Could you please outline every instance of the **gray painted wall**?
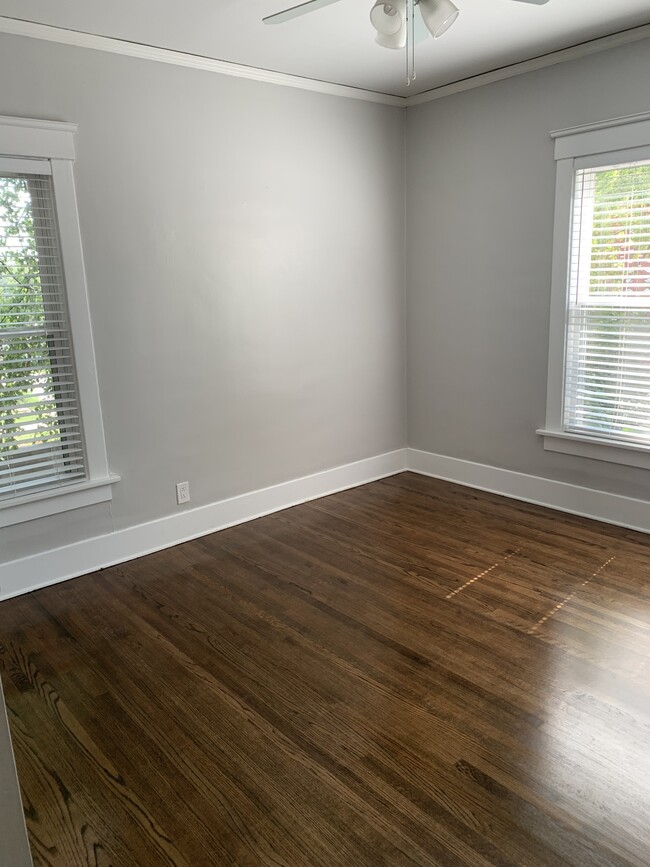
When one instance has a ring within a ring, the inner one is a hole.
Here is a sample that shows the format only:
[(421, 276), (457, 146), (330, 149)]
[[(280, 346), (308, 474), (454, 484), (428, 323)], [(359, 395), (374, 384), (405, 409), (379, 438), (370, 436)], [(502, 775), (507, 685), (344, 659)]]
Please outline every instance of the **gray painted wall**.
[(174, 513), (176, 481), (190, 480), (193, 507), (405, 446), (403, 312), (403, 113), (398, 109), (16, 37), (0, 36), (0, 114), (70, 121), (79, 123), (75, 172), (110, 468), (122, 476), (111, 507), (102, 505), (0, 530), (0, 562)]
[(25, 823), (21, 797), (16, 770), (1, 682), (0, 683), (0, 831), (0, 865), (7, 867), (33, 867)]
[[(174, 482), (189, 479), (197, 506), (403, 446), (405, 439), (403, 310), (404, 116), (401, 110), (15, 37), (0, 36), (0, 113), (79, 122), (76, 177), (110, 465), (122, 477), (111, 506), (100, 505), (0, 530), (0, 562), (174, 513)], [(406, 111), (408, 441), (412, 447), (646, 499), (650, 491), (649, 472), (545, 452), (535, 431), (544, 421), (555, 165), (549, 130), (650, 109), (650, 43), (643, 42), (484, 87)]]
[(650, 110), (650, 42), (644, 41), (407, 109), (407, 358), (409, 446), (427, 451), (650, 500), (650, 472), (545, 451), (535, 430), (544, 424), (545, 414), (555, 172), (551, 130)]

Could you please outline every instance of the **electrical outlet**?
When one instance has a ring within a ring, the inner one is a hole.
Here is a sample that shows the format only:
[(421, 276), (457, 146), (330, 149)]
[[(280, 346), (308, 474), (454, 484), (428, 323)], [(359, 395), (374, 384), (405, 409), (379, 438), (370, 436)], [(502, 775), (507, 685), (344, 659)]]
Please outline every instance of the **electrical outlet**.
[(184, 504), (190, 502), (190, 491), (189, 482), (185, 481), (176, 484), (176, 495), (178, 504)]

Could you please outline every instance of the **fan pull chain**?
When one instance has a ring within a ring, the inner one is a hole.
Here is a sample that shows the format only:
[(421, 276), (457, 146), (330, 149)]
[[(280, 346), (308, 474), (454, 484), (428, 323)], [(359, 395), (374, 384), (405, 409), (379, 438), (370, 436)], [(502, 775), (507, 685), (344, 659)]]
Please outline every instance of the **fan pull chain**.
[(405, 71), (406, 87), (410, 86), (410, 41), (409, 36), (410, 16), (410, 0), (406, 0), (405, 12), (406, 16), (406, 32), (405, 55), (405, 60), (406, 66)]
[(414, 18), (415, 20), (414, 9), (416, 0), (406, 0), (406, 49), (405, 53), (406, 57), (406, 86), (410, 86), (411, 82), (416, 79), (415, 62), (415, 33)]
[(411, 61), (411, 81), (416, 80), (415, 59), (415, 10), (416, 0), (410, 0), (411, 7), (410, 24)]

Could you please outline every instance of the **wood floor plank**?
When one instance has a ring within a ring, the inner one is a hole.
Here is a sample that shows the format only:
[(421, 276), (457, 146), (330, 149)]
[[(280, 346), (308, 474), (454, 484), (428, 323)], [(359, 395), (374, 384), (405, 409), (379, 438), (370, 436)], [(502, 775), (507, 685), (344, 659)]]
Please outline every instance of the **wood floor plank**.
[(262, 518), (132, 562), (0, 604), (0, 662), (34, 862), (49, 867), (133, 867), (239, 865), (326, 867), (397, 865), (615, 865), (650, 864), (650, 560), (647, 536), (406, 473)]

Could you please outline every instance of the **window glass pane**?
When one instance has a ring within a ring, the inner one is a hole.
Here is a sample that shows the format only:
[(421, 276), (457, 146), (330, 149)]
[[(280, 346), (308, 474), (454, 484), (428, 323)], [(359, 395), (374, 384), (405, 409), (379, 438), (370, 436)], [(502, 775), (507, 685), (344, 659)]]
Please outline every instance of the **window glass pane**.
[(598, 301), (613, 303), (625, 296), (625, 304), (645, 304), (650, 297), (650, 162), (645, 161), (578, 171), (576, 177), (572, 247), (571, 289), (576, 301), (586, 303)]
[(650, 443), (650, 160), (576, 171), (572, 225), (563, 420), (565, 430), (636, 443)]
[(9, 175), (0, 177), (0, 497), (14, 496), (79, 479), (85, 475), (78, 404), (66, 305), (51, 178), (47, 176)]

